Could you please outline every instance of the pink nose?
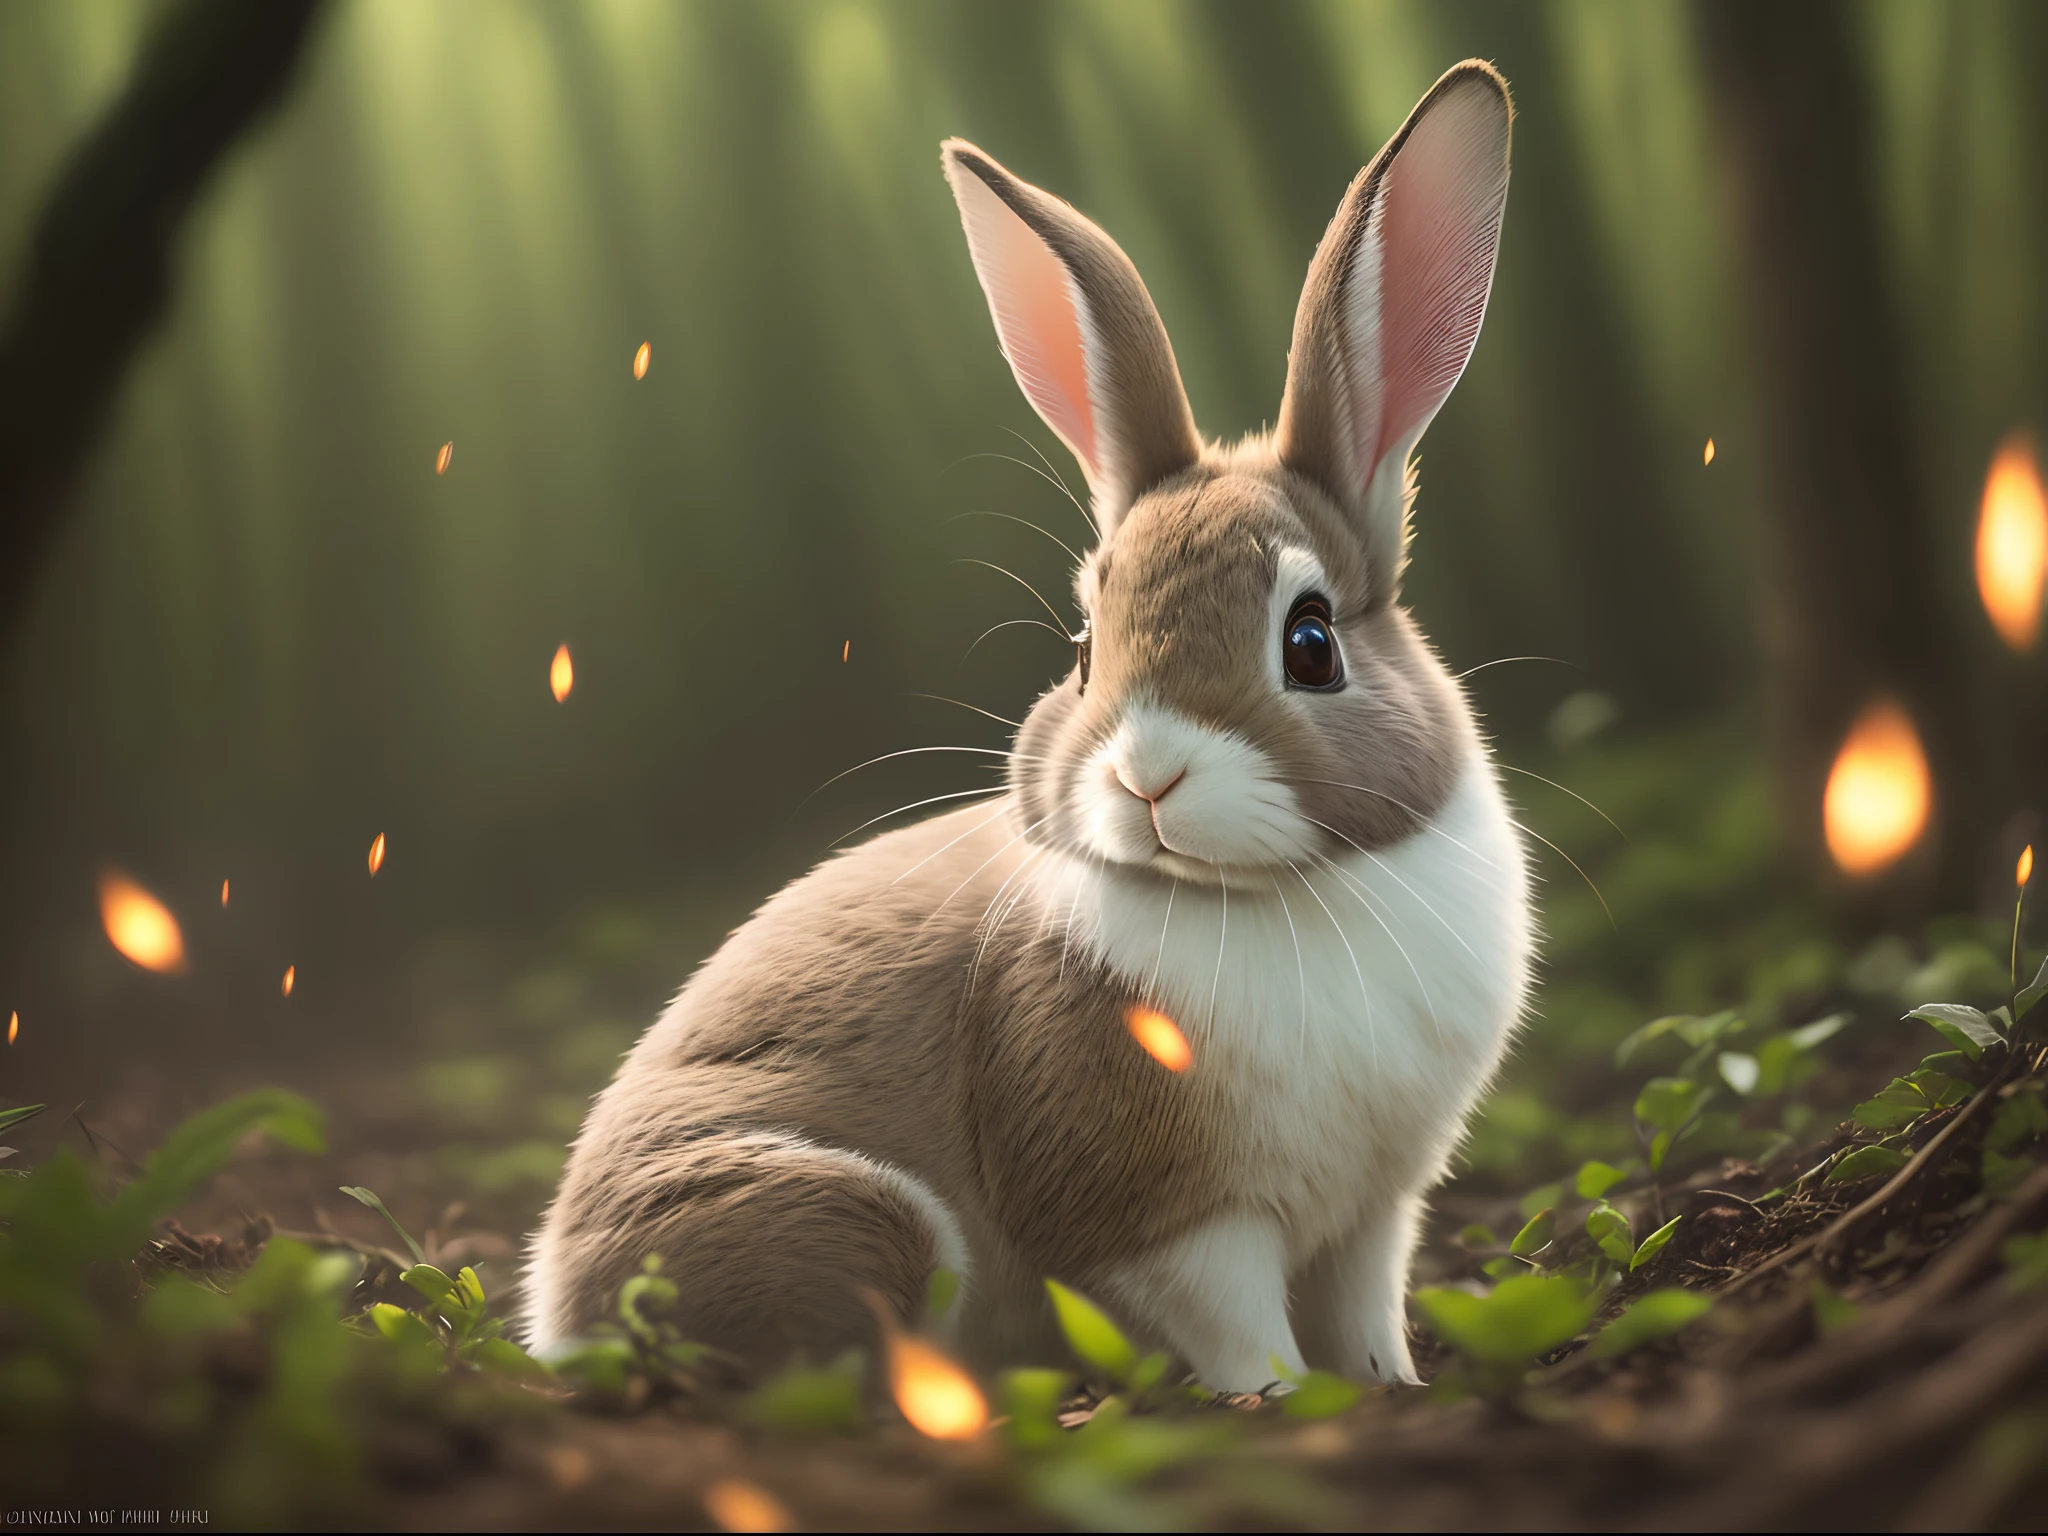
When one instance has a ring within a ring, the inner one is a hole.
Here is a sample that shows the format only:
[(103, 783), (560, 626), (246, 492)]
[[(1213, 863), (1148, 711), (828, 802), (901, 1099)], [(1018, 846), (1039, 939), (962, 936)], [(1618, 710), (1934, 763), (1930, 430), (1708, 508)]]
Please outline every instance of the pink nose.
[(1132, 795), (1155, 806), (1185, 778), (1186, 769), (1178, 770), (1162, 787), (1149, 791), (1139, 787), (1121, 766), (1115, 770), (1117, 781)]

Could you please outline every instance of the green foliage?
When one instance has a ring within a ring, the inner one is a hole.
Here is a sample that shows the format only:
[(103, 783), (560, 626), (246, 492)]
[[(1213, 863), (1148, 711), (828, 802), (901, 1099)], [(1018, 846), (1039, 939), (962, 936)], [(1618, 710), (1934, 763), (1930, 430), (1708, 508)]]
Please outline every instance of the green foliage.
[(1853, 1324), (1861, 1313), (1859, 1307), (1817, 1277), (1811, 1284), (1809, 1291), (1811, 1308), (1817, 1332), (1825, 1336), (1839, 1331)]
[(1928, 1003), (1910, 1009), (1906, 1017), (1922, 1019), (1931, 1025), (1971, 1060), (1979, 1059), (1986, 1049), (2004, 1046), (2006, 1030), (2012, 1025), (2010, 1013), (2002, 1007), (1988, 1013), (1963, 1004)]
[(1548, 1247), (1554, 1239), (1557, 1222), (1555, 1209), (1547, 1206), (1534, 1214), (1510, 1242), (1509, 1252), (1517, 1257), (1528, 1258)]
[(1631, 1271), (1638, 1269), (1654, 1259), (1669, 1242), (1683, 1216), (1675, 1217), (1648, 1235), (1638, 1247), (1628, 1263)]
[(1635, 1250), (1631, 1226), (1625, 1214), (1603, 1200), (1596, 1203), (1586, 1220), (1586, 1230), (1600, 1252), (1618, 1265), (1629, 1266)]
[(1575, 1177), (1574, 1190), (1581, 1198), (1597, 1200), (1603, 1198), (1609, 1190), (1626, 1179), (1629, 1175), (1623, 1170), (1601, 1161), (1593, 1160), (1583, 1164)]
[(1652, 1291), (1637, 1299), (1596, 1335), (1590, 1351), (1600, 1359), (1619, 1356), (1654, 1341), (1675, 1334), (1712, 1309), (1714, 1301), (1703, 1293), (1679, 1288), (1666, 1288)]
[(1855, 1147), (1841, 1155), (1830, 1165), (1824, 1182), (1828, 1184), (1848, 1183), (1895, 1172), (1908, 1161), (1906, 1154), (1894, 1148), (1877, 1145)]
[(1169, 1364), (1167, 1355), (1155, 1353), (1142, 1356), (1110, 1319), (1091, 1300), (1049, 1278), (1044, 1282), (1064, 1336), (1077, 1356), (1138, 1397), (1160, 1382)]
[(2001, 1255), (2007, 1267), (2006, 1285), (2015, 1291), (2048, 1289), (2048, 1232), (2015, 1236), (2002, 1244)]
[(1414, 1296), (1432, 1330), (1471, 1364), (1493, 1371), (1524, 1368), (1538, 1356), (1574, 1338), (1590, 1321), (1597, 1302), (1584, 1283), (1567, 1276), (1522, 1275), (1501, 1281), (1485, 1296), (1448, 1288), (1423, 1288)]
[(2048, 1132), (2048, 1106), (2038, 1089), (2016, 1093), (2001, 1103), (1985, 1135), (1984, 1144), (1988, 1151), (2010, 1155)]
[(2044, 957), (2041, 967), (2031, 982), (2016, 992), (2013, 1005), (2013, 1017), (2017, 1020), (2026, 1020), (2029, 1013), (2044, 997), (2048, 997), (2048, 957)]
[(762, 1426), (797, 1430), (851, 1432), (863, 1423), (862, 1390), (866, 1359), (860, 1351), (850, 1351), (827, 1368), (793, 1367), (767, 1381), (749, 1396), (742, 1412), (751, 1421)]

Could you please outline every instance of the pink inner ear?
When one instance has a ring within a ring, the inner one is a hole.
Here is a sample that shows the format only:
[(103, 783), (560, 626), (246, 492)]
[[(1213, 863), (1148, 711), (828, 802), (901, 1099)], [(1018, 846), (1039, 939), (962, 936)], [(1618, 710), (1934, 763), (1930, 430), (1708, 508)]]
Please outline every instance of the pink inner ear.
[(1373, 218), (1381, 241), (1379, 340), (1382, 378), (1378, 438), (1367, 473), (1435, 414), (1460, 376), (1473, 350), (1486, 308), (1507, 185), (1506, 106), (1491, 87), (1454, 90), (1417, 123), (1386, 173)]
[(1089, 393), (1081, 304), (1063, 264), (1041, 238), (971, 170), (958, 165), (950, 168), (974, 265), (988, 300), (1005, 356), (1031, 404), (1080, 461), (1091, 484), (1101, 479), (1094, 419)]

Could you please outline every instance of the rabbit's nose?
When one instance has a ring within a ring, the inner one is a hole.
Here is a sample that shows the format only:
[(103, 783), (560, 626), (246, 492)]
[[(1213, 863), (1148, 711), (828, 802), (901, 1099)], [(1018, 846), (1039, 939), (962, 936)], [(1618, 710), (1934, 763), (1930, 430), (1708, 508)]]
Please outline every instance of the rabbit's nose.
[(1185, 766), (1174, 773), (1161, 787), (1150, 790), (1140, 787), (1141, 781), (1137, 780), (1121, 764), (1115, 768), (1115, 778), (1130, 794), (1155, 806), (1187, 776)]

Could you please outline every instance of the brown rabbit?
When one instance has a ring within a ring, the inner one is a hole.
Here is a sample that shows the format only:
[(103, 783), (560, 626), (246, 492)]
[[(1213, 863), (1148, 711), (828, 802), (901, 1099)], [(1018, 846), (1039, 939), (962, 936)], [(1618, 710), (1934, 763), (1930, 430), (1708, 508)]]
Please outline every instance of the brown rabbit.
[[(1510, 97), (1493, 68), (1470, 61), (1448, 71), (1350, 189), (1315, 255), (1299, 307), (1278, 430), (1224, 447), (1198, 436), (1162, 324), (1134, 268), (1096, 225), (957, 139), (942, 156), (1005, 354), (1031, 403), (1082, 464), (1100, 540), (1077, 576), (1085, 625), (1074, 670), (1030, 710), (1000, 799), (881, 836), (829, 861), (767, 902), (691, 980), (595, 1104), (536, 1243), (529, 1275), (530, 1338), (546, 1350), (591, 1327), (646, 1255), (662, 1256), (687, 1333), (767, 1369), (800, 1352), (819, 1361), (875, 1336), (864, 1290), (914, 1316), (939, 1265), (961, 1279), (945, 1325), (963, 1355), (982, 1366), (1062, 1358), (1041, 1279), (1074, 1285), (1217, 1389), (1254, 1390), (1303, 1365), (1412, 1382), (1403, 1296), (1419, 1217), (1519, 1019), (1533, 944), (1524, 855), (1467, 701), (1399, 603), (1415, 443), (1467, 364), (1488, 299), (1509, 175)], [(1177, 1021), (1193, 1060), (1174, 1072), (1139, 1047), (1127, 1019), (1142, 1004)]]

